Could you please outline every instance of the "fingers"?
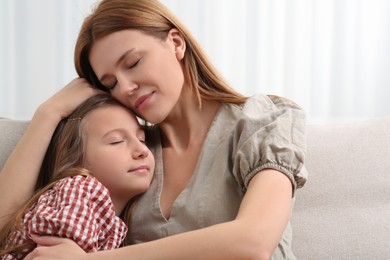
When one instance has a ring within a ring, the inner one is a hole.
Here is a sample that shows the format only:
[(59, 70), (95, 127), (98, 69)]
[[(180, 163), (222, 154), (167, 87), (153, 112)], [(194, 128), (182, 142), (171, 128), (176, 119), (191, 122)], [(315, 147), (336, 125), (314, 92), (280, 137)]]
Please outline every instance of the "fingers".
[(39, 246), (53, 246), (58, 245), (62, 243), (64, 243), (69, 239), (57, 237), (51, 236), (43, 236), (31, 235), (32, 240)]
[(27, 255), (25, 256), (24, 260), (38, 260), (50, 259), (50, 256), (45, 255), (45, 247), (41, 247), (39, 246), (36, 248)]
[(68, 259), (70, 260), (85, 259), (86, 255), (85, 251), (78, 246), (77, 243), (70, 239), (66, 238), (55, 237), (49, 236), (42, 236), (32, 235), (31, 237), (33, 241), (37, 243), (38, 246), (25, 257), (24, 259), (28, 260), (32, 260), (61, 259), (65, 260)]
[(78, 106), (84, 101), (90, 97), (95, 95), (99, 93), (103, 93), (103, 91), (97, 89), (92, 86), (86, 79), (82, 78), (75, 78), (64, 87), (61, 89), (40, 106), (39, 111), (44, 114), (54, 115), (60, 119), (65, 118), (71, 114), (75, 109)]

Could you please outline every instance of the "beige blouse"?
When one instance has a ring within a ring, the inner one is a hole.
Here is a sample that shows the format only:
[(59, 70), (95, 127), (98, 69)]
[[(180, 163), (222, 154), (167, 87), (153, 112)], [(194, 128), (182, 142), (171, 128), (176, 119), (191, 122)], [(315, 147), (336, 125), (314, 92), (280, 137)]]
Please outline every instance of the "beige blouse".
[[(301, 108), (287, 99), (259, 94), (249, 98), (243, 106), (223, 103), (210, 127), (195, 170), (185, 189), (179, 195), (173, 205), (169, 219), (165, 219), (160, 209), (160, 197), (163, 181), (163, 163), (159, 129), (155, 127), (150, 138), (154, 141), (152, 148), (156, 161), (156, 171), (150, 189), (140, 198), (134, 211), (129, 233), (132, 243), (139, 243), (157, 239), (172, 235), (229, 221), (235, 218), (249, 182), (254, 175), (265, 168), (275, 169), (283, 173), (291, 180), (294, 194), (296, 190), (304, 185), (307, 175), (304, 167), (305, 147), (305, 115)], [(274, 254), (273, 259), (295, 259), (291, 251), (291, 230), (289, 224)]]

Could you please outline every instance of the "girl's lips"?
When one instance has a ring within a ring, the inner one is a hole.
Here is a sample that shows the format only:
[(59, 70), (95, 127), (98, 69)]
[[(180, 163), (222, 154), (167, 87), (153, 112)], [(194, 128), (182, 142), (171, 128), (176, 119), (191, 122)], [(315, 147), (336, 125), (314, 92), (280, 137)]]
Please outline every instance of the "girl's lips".
[(137, 172), (141, 173), (150, 171), (149, 170), (149, 167), (145, 165), (142, 166), (130, 169), (129, 172)]
[(154, 93), (154, 92), (147, 94), (142, 96), (137, 99), (134, 105), (136, 109), (137, 109), (149, 99)]

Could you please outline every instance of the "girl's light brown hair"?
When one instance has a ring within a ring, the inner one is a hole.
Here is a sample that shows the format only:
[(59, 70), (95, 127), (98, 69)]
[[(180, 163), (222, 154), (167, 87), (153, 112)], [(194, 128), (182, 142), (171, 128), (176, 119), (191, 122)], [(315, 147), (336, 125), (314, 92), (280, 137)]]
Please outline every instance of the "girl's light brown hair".
[(137, 30), (160, 39), (164, 39), (169, 31), (174, 28), (178, 30), (185, 41), (186, 45), (185, 55), (183, 61), (184, 74), (186, 82), (190, 85), (197, 96), (200, 107), (203, 100), (214, 100), (220, 102), (226, 102), (240, 104), (246, 101), (246, 97), (240, 94), (230, 87), (213, 66), (195, 39), (185, 27), (166, 7), (156, 0), (103, 0), (96, 7), (92, 13), (84, 20), (76, 44), (74, 56), (76, 69), (80, 77), (86, 78), (93, 85), (103, 90), (108, 91), (98, 80), (93, 70), (89, 61), (89, 54), (92, 46), (95, 41), (115, 32), (124, 30), (133, 29)]
[[(39, 175), (34, 194), (31, 199), (24, 204), (17, 212), (7, 217), (9, 221), (0, 232), (0, 256), (11, 253), (18, 255), (22, 255), (36, 246), (33, 242), (26, 243), (22, 245), (8, 245), (8, 241), (12, 232), (16, 228), (20, 229), (23, 228), (20, 224), (24, 216), (26, 210), (36, 202), (42, 194), (53, 187), (55, 183), (64, 178), (79, 175), (94, 175), (82, 167), (84, 156), (83, 150), (82, 119), (91, 112), (99, 108), (114, 105), (120, 105), (114, 98), (107, 94), (99, 94), (88, 99), (75, 110), (68, 118), (61, 121), (58, 125), (54, 133), (44, 158)], [(132, 199), (122, 213), (126, 219)]]

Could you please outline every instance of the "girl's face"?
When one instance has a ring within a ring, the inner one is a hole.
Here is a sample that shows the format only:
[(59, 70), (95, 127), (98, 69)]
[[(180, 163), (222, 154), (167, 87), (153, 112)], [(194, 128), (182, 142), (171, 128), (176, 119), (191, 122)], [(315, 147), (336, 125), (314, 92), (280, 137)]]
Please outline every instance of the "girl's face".
[(145, 120), (155, 124), (159, 123), (167, 117), (177, 103), (181, 93), (184, 83), (184, 76), (181, 64), (185, 50), (185, 45), (183, 40), (177, 30), (173, 29), (168, 34), (167, 39), (161, 40), (145, 34), (137, 30), (125, 30), (113, 33), (96, 41), (93, 45), (89, 56), (92, 67), (100, 82), (109, 89), (111, 93), (115, 98), (128, 107)]
[(133, 113), (124, 107), (117, 105), (111, 105), (94, 110), (83, 119), (82, 130), (84, 145), (84, 167), (90, 171), (110, 192), (110, 196), (116, 209), (121, 211), (128, 201), (128, 200), (136, 195), (144, 192), (149, 188), (153, 175), (155, 162), (152, 154), (145, 144), (145, 135)]

